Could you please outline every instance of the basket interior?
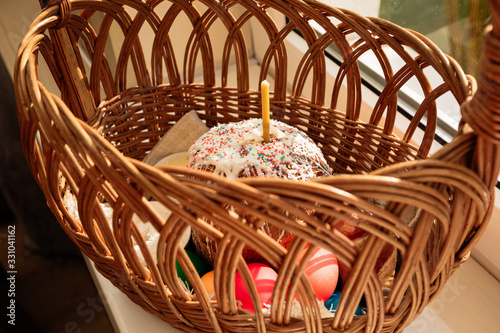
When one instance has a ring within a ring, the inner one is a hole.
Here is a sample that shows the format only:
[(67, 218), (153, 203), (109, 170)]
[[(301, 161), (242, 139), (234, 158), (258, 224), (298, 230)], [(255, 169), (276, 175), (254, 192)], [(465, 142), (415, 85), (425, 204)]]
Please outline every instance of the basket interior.
[[(163, 85), (149, 89), (131, 88), (123, 94), (124, 97), (101, 104), (96, 123), (92, 125), (103, 137), (111, 143), (125, 156), (141, 160), (158, 142), (162, 135), (176, 123), (182, 115), (191, 110), (196, 110), (200, 118), (210, 125), (214, 126), (222, 123), (237, 122), (244, 119), (261, 117), (260, 92), (251, 91), (244, 95), (236, 93), (235, 88), (219, 88), (214, 95), (214, 89), (196, 85), (177, 87)], [(363, 174), (390, 165), (419, 158), (417, 146), (402, 140), (392, 134), (385, 134), (382, 128), (359, 121), (346, 120), (345, 113), (316, 105), (307, 100), (288, 97), (286, 101), (272, 104), (272, 118), (281, 121), (304, 131), (315, 141), (322, 150), (334, 173), (339, 174)], [(247, 106), (242, 110), (239, 104), (244, 98)], [(141, 95), (140, 101), (133, 97)], [(207, 104), (207, 96), (211, 98)]]

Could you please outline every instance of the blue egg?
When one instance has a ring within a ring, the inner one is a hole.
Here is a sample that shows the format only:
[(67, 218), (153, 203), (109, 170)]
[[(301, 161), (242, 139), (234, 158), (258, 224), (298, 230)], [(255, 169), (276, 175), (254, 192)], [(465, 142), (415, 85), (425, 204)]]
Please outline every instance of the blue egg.
[[(325, 306), (330, 312), (335, 313), (337, 309), (341, 295), (343, 293), (335, 291), (332, 295), (324, 304)], [(362, 315), (366, 313), (363, 310), (359, 305), (356, 310), (355, 315)]]

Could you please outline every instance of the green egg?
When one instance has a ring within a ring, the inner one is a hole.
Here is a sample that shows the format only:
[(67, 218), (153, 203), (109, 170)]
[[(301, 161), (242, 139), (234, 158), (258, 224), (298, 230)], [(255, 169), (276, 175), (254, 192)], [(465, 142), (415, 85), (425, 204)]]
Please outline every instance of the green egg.
[[(191, 251), (187, 250), (185, 251), (193, 264), (200, 277), (202, 276), (213, 269), (210, 264), (203, 259), (195, 253)], [(183, 281), (191, 288), (191, 285), (186, 276), (179, 263), (177, 262), (176, 261), (177, 276)]]

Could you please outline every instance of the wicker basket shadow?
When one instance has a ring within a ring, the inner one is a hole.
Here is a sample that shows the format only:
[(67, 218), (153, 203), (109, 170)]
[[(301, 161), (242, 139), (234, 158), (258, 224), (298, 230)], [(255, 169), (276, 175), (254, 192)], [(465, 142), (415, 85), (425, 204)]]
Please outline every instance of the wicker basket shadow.
[[(15, 69), (15, 87), (23, 145), (27, 161), (51, 208), (66, 233), (95, 264), (97, 269), (136, 304), (185, 332), (401, 332), (441, 290), (449, 277), (466, 260), (489, 220), (499, 166), (498, 141), (498, 69), (499, 31), (488, 28), (482, 62), (484, 76), (478, 81), (464, 74), (459, 65), (423, 36), (377, 18), (369, 18), (313, 0), (164, 0), (71, 0), (49, 2), (32, 25), (20, 46)], [(142, 161), (163, 136), (182, 117), (193, 109), (208, 127), (261, 116), (260, 88), (251, 86), (252, 78), (256, 81), (273, 78), (270, 101), (271, 117), (303, 130), (320, 147), (334, 175), (301, 182), (285, 179), (258, 177), (231, 180), (208, 172), (177, 166), (154, 167)], [(341, 267), (339, 304), (334, 315), (326, 315), (304, 270), (306, 259), (319, 247), (336, 255)], [(187, 229), (198, 230), (218, 246), (213, 262), (215, 299), (210, 297), (181, 239)], [(250, 270), (241, 253), (246, 246), (254, 249), (277, 274), (269, 305), (262, 307)], [(439, 100), (445, 96), (461, 109), (463, 119), (453, 140), (430, 154), (436, 131)], [(385, 82), (376, 100), (367, 107), (360, 58), (371, 57)], [(421, 94), (420, 103), (404, 132), (395, 133), (400, 97), (409, 84)], [(235, 276), (239, 274), (250, 292), (254, 312), (243, 309), (235, 295)], [(268, 223), (295, 236), (286, 248), (261, 230)], [(158, 233), (158, 245), (151, 251), (141, 227), (147, 223)], [(342, 60), (334, 71), (324, 50), (334, 48)], [(256, 77), (251, 70), (257, 43), (263, 49)], [(153, 208), (152, 200), (161, 203), (171, 214), (165, 219)], [(303, 54), (289, 48), (295, 35), (301, 35)], [(190, 289), (178, 280), (177, 265), (185, 272)], [(391, 259), (380, 261), (389, 248)], [(493, 24), (498, 18), (493, 4)], [(251, 29), (262, 32), (252, 38)], [(359, 232), (358, 238), (344, 228)]]

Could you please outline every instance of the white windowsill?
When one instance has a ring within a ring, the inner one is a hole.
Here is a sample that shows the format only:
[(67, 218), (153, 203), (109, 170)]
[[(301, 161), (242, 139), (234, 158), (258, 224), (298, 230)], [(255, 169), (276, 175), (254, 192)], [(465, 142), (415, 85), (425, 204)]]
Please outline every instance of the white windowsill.
[[(423, 313), (406, 329), (404, 333), (469, 333), (473, 332), (490, 333), (497, 332), (500, 324), (500, 284), (472, 258), (452, 276), (436, 299), (424, 309)], [(172, 327), (157, 317), (149, 313), (133, 302), (124, 294), (115, 287), (95, 269), (93, 262), (86, 258), (87, 264), (108, 315), (116, 333), (135, 333), (139, 332), (158, 333), (180, 333), (180, 331)]]

